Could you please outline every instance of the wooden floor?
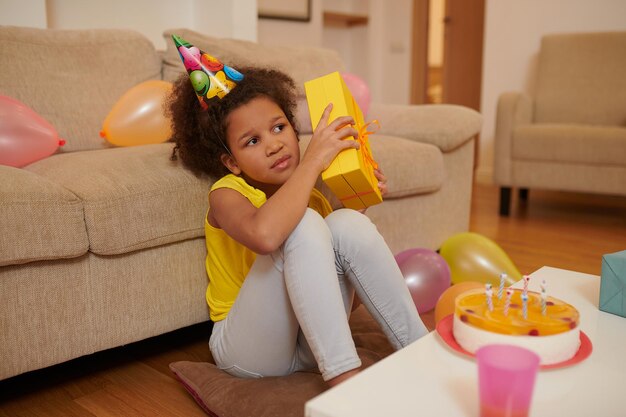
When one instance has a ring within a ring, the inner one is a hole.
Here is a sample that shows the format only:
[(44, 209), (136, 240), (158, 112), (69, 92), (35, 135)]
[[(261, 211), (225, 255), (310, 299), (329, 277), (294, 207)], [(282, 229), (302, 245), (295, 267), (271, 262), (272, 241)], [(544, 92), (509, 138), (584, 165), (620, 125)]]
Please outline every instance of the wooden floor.
[[(205, 361), (209, 357), (207, 343), (208, 326), (201, 324), (156, 338), (82, 358), (44, 370), (33, 372), (0, 382), (0, 416), (204, 416), (203, 412), (172, 377), (168, 367), (168, 363), (179, 360)], [(494, 186), (475, 185), (470, 230), (484, 235), (496, 241), (511, 258), (522, 273), (529, 273), (545, 265), (600, 275), (601, 255), (626, 249), (626, 198), (530, 190), (530, 201), (520, 204), (515, 197), (511, 217), (503, 218), (497, 215), (498, 191)], [(433, 321), (432, 312), (424, 315), (425, 322), (432, 328)]]

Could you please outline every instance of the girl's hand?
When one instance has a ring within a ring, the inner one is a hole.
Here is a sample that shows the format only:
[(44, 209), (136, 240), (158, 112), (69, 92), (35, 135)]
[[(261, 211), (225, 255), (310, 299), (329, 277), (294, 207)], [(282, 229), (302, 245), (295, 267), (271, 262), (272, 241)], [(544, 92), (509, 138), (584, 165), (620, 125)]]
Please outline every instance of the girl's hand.
[(374, 169), (374, 174), (375, 176), (378, 180), (378, 186), (380, 190), (383, 197), (387, 194), (388, 190), (387, 185), (387, 179), (383, 172), (381, 168), (379, 167), (378, 169)]
[[(387, 183), (387, 179), (383, 172), (380, 168), (374, 169), (374, 174), (377, 179), (378, 179), (378, 186), (382, 196), (384, 197), (385, 194), (387, 194), (388, 190), (386, 183)], [(367, 209), (367, 208), (363, 209), (359, 209), (358, 211), (363, 214), (365, 214)]]
[(332, 108), (332, 103), (326, 107), (318, 124), (314, 131), (312, 138), (302, 159), (301, 163), (307, 162), (316, 164), (321, 172), (328, 167), (340, 151), (350, 148), (359, 149), (359, 143), (355, 140), (343, 140), (351, 136), (357, 139), (358, 135), (357, 130), (353, 127), (354, 119), (350, 116), (339, 117), (329, 124), (328, 121)]

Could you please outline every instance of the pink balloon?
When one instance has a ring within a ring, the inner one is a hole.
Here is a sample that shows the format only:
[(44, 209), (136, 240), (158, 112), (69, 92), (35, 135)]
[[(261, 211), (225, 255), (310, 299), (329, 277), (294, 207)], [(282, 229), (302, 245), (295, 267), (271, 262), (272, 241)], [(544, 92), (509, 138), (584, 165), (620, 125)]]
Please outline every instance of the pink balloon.
[(57, 148), (65, 143), (58, 135), (53, 126), (23, 103), (10, 97), (0, 95), (0, 164), (16, 167), (22, 167), (31, 163), (49, 156), (56, 152)]
[(425, 250), (426, 249), (418, 248), (412, 248), (403, 251), (395, 255), (395, 259), (398, 265), (400, 265), (409, 258), (413, 255), (421, 252)]
[(442, 293), (450, 287), (451, 279), (450, 269), (445, 260), (438, 254), (432, 250), (421, 248), (414, 248), (400, 253), (395, 256), (418, 312), (423, 313), (433, 309)]
[(354, 74), (348, 73), (341, 73), (342, 77), (353, 96), (360, 108), (363, 114), (364, 118), (367, 117), (369, 106), (371, 101), (371, 97), (369, 88), (367, 84), (363, 79), (358, 76)]

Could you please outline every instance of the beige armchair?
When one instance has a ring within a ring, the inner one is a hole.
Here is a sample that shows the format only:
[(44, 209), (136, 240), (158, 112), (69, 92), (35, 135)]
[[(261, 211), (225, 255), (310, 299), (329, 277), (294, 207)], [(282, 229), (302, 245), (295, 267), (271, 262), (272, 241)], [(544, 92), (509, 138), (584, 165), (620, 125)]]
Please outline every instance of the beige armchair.
[(622, 195), (626, 195), (626, 32), (607, 32), (548, 35), (541, 40), (535, 93), (532, 97), (518, 92), (508, 92), (501, 95), (498, 102), (496, 122), (494, 182), (500, 187), (500, 215), (509, 215), (512, 187), (519, 187), (520, 199), (526, 199), (530, 188)]

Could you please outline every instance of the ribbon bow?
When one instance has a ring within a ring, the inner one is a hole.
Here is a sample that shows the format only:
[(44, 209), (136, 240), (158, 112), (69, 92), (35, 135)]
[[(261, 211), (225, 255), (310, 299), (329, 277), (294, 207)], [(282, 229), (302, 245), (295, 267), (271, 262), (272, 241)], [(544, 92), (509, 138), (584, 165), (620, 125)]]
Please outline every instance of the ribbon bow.
[[(371, 165), (374, 169), (378, 169), (378, 164), (374, 159), (367, 144), (368, 136), (371, 134), (375, 134), (380, 128), (380, 122), (376, 119), (372, 121), (365, 124), (359, 128), (357, 141), (359, 142), (361, 151), (362, 149), (363, 159)], [(377, 128), (374, 130), (368, 130), (371, 124)]]
[[(359, 142), (364, 162), (371, 164), (374, 170), (378, 168), (378, 163), (374, 160), (367, 143), (368, 135), (376, 133), (380, 127), (380, 122), (376, 119), (361, 126), (358, 130), (358, 136), (356, 140)], [(369, 190), (371, 191), (359, 192), (346, 197), (341, 198), (339, 200), (343, 202), (376, 192), (373, 190)], [(373, 171), (367, 170), (372, 184), (376, 184), (377, 180), (374, 176)], [(374, 126), (377, 128), (373, 130), (368, 130), (370, 126)]]

